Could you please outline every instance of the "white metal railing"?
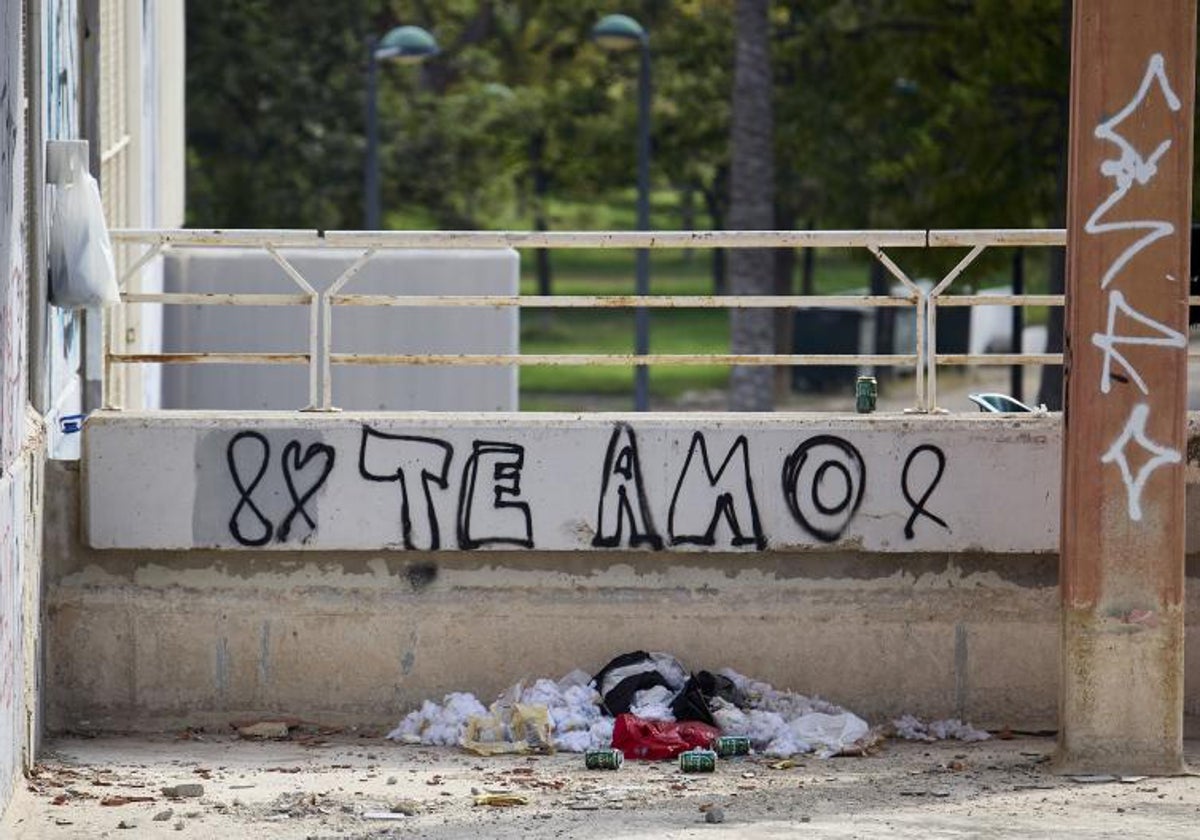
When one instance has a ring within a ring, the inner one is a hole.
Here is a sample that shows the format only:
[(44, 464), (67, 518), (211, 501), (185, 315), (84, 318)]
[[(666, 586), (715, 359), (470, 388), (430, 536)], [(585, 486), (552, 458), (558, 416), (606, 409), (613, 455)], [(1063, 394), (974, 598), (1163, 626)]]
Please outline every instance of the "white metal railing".
[[(142, 363), (191, 364), (306, 364), (309, 369), (309, 410), (332, 410), (332, 368), (336, 365), (848, 365), (886, 365), (914, 367), (916, 412), (937, 411), (938, 365), (1037, 365), (1062, 363), (1061, 353), (956, 354), (935, 352), (938, 306), (1062, 306), (1063, 295), (947, 295), (943, 294), (987, 248), (1064, 246), (1066, 233), (1062, 229), (916, 230), (841, 231), (461, 232), (266, 230), (115, 230), (112, 234), (115, 241), (146, 248), (121, 277), (121, 289), (143, 266), (170, 248), (258, 248), (268, 253), (300, 290), (294, 294), (231, 293), (122, 293), (125, 304), (309, 306), (309, 352), (300, 353), (227, 352), (129, 353), (105, 346), (105, 394), (111, 394), (113, 366)], [(372, 354), (332, 352), (332, 310), (339, 306), (577, 308), (673, 308), (912, 307), (915, 311), (915, 345), (912, 353), (877, 354)], [(903, 287), (906, 295), (756, 295), (752, 296), (632, 295), (550, 296), (524, 295), (390, 295), (346, 293), (342, 291), (378, 251), (401, 249), (647, 249), (776, 248), (781, 247), (866, 248)], [(929, 290), (921, 289), (884, 249), (969, 248), (967, 254)], [(280, 250), (289, 248), (358, 250), (358, 258), (323, 292), (317, 292)]]

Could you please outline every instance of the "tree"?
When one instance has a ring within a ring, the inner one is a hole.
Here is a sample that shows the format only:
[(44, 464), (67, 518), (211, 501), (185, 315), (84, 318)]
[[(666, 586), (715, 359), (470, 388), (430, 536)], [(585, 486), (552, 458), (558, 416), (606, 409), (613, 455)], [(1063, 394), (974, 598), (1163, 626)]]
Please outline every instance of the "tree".
[[(730, 227), (736, 230), (771, 229), (774, 224), (774, 165), (770, 39), (768, 15), (769, 0), (737, 0), (734, 17), (736, 37), (731, 130), (731, 196), (729, 216)], [(732, 309), (731, 314), (731, 349), (734, 354), (771, 354), (774, 350), (774, 314), (768, 309)], [(735, 249), (729, 255), (730, 288), (734, 295), (770, 294), (773, 286), (773, 259), (770, 250)], [(764, 366), (734, 366), (730, 379), (730, 406), (732, 410), (771, 411), (774, 404), (772, 369)]]
[[(655, 85), (654, 106), (655, 143), (654, 170), (678, 189), (699, 194), (713, 229), (726, 228), (729, 204), (730, 126), (732, 71), (734, 43), (732, 5), (726, 0), (680, 0), (672, 5), (672, 14), (653, 32)], [(712, 250), (713, 294), (723, 294), (727, 289), (723, 249)]]
[(347, 0), (332, 11), (326, 4), (283, 4), (269, 0), (187, 3), (187, 223), (212, 227), (338, 228), (359, 226), (362, 217), (363, 115), (367, 23), (385, 7), (381, 0)]

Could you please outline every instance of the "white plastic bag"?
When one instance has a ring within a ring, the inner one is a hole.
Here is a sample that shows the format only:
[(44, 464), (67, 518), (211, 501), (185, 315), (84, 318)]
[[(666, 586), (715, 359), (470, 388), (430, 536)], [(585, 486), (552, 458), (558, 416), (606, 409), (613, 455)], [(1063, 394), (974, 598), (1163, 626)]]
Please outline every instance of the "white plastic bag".
[(106, 225), (97, 181), (90, 173), (81, 170), (72, 162), (69, 181), (54, 189), (49, 236), (50, 299), (55, 306), (66, 309), (76, 309), (109, 305), (120, 301), (111, 245)]
[(862, 719), (850, 712), (845, 712), (835, 715), (812, 712), (790, 722), (789, 726), (798, 739), (822, 747), (830, 754), (835, 754), (852, 745), (869, 734), (869, 725)]

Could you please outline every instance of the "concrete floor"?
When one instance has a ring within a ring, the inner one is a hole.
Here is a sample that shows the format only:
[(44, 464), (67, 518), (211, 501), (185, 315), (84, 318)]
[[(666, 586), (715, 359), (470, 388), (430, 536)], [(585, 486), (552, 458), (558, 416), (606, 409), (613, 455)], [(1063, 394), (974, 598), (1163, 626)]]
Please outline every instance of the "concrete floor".
[[(587, 772), (578, 755), (477, 757), (456, 749), (399, 746), (375, 737), (313, 736), (291, 741), (247, 742), (226, 734), (189, 737), (61, 739), (48, 744), (37, 770), (17, 796), (0, 829), (5, 840), (113, 837), (364, 838), (387, 837), (455, 838), (638, 837), (642, 838), (1055, 837), (1116, 837), (1195, 838), (1200, 817), (1200, 777), (1072, 780), (1050, 774), (1047, 759), (1055, 747), (1051, 738), (1027, 737), (970, 744), (885, 742), (875, 756), (822, 760), (803, 758), (783, 769), (757, 757), (721, 763), (713, 775), (682, 775), (674, 764), (629, 762), (619, 772)], [(476, 795), (489, 792), (517, 793), (525, 802), (508, 808), (476, 804)], [(186, 783), (203, 785), (202, 796), (168, 800), (160, 789)], [(1190, 761), (1200, 763), (1200, 742), (1188, 742)], [(723, 822), (706, 823), (706, 811), (720, 808)]]

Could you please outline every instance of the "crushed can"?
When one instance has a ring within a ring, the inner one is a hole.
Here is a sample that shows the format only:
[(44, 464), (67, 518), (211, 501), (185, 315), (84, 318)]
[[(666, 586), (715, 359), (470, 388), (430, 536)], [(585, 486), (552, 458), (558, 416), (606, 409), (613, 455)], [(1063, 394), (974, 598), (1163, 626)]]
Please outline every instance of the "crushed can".
[(856, 382), (856, 409), (858, 413), (873, 413), (876, 408), (878, 390), (877, 379), (873, 376), (858, 376)]
[(694, 749), (680, 753), (679, 758), (680, 770), (685, 773), (710, 773), (715, 772), (717, 754), (714, 750)]
[(585, 751), (585, 767), (590, 770), (619, 770), (623, 763), (623, 753), (616, 749), (595, 749)]
[(714, 739), (711, 745), (712, 750), (721, 758), (725, 758), (750, 755), (751, 749), (750, 737), (745, 736), (722, 736)]

